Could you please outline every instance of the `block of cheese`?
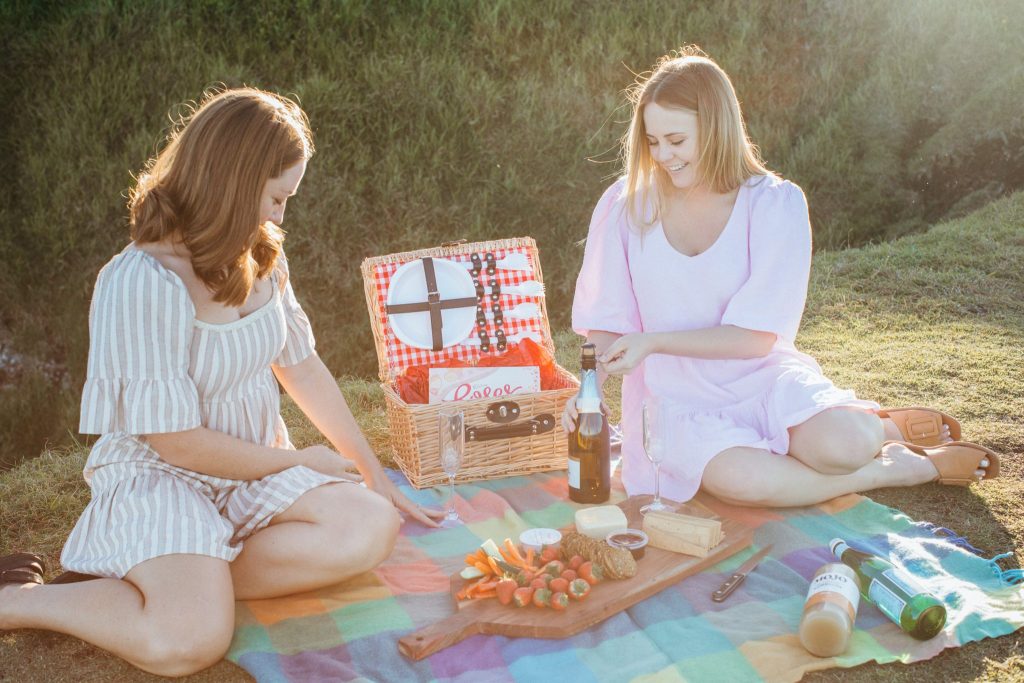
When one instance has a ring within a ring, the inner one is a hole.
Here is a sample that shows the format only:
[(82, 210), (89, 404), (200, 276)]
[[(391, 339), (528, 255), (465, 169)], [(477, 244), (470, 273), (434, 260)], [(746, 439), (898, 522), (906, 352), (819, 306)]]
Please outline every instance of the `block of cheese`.
[(604, 505), (580, 509), (575, 514), (575, 524), (578, 532), (594, 539), (604, 540), (609, 533), (624, 532), (628, 526), (626, 517), (622, 509), (614, 505)]
[(720, 521), (668, 512), (650, 512), (644, 518), (643, 529), (648, 536), (650, 545), (667, 550), (702, 557), (706, 556), (710, 550), (718, 545), (722, 539), (721, 525)]

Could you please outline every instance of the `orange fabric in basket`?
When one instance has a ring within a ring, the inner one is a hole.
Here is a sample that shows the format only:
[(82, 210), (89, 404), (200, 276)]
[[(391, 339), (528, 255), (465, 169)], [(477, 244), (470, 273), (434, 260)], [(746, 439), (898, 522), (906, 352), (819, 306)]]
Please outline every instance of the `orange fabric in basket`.
[(557, 368), (554, 359), (546, 348), (529, 339), (525, 339), (501, 354), (482, 356), (477, 363), (463, 359), (448, 359), (432, 366), (420, 365), (411, 366), (396, 379), (396, 389), (404, 401), (409, 404), (428, 404), (429, 388), (429, 368), (434, 367), (506, 367), (539, 366), (540, 372), (541, 390), (559, 388)]

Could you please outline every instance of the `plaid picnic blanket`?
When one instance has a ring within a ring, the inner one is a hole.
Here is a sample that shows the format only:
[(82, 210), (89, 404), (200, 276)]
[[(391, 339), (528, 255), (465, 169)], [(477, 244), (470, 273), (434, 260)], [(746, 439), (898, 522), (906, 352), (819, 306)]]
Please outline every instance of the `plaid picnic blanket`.
[[(713, 503), (714, 512), (755, 527), (754, 545), (706, 571), (693, 576), (571, 638), (563, 641), (476, 635), (416, 663), (398, 654), (397, 639), (453, 614), (448, 577), (463, 566), (463, 557), (487, 538), (516, 538), (525, 527), (561, 527), (571, 523), (577, 506), (568, 501), (564, 473), (550, 473), (457, 486), (457, 509), (467, 523), (463, 528), (434, 530), (406, 522), (391, 558), (378, 569), (337, 586), (288, 598), (238, 603), (235, 639), (227, 656), (262, 682), (326, 681), (540, 681), (558, 679), (577, 681), (798, 681), (806, 671), (876, 662), (916, 662), (963, 643), (1008, 634), (1024, 626), (1024, 586), (1009, 585), (994, 564), (933, 533), (934, 528), (861, 496), (848, 495), (815, 507), (780, 510), (744, 509)], [(802, 649), (795, 635), (809, 581), (819, 566), (831, 560), (826, 543), (837, 536), (857, 547), (891, 558), (909, 569), (948, 606), (948, 623), (940, 635), (925, 643), (911, 639), (863, 599), (848, 652), (838, 658), (818, 659)], [(733, 570), (759, 548), (773, 543), (772, 552), (725, 603), (713, 603), (709, 595)], [(446, 489), (413, 490), (396, 471), (389, 474), (416, 503), (440, 504)]]

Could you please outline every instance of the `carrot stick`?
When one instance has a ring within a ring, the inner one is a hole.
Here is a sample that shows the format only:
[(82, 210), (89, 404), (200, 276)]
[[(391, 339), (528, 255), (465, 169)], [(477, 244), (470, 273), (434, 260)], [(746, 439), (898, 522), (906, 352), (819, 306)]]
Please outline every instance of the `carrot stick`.
[(475, 591), (480, 585), (486, 581), (488, 577), (485, 576), (477, 580), (473, 583), (463, 589), (460, 593), (464, 595), (465, 598), (472, 597)]
[(531, 569), (533, 568), (534, 558), (534, 552), (533, 548), (528, 548), (527, 553), (524, 564), (526, 565), (526, 568)]
[(512, 559), (509, 562), (518, 566), (522, 566), (525, 560), (521, 555), (512, 540), (507, 537), (504, 542), (505, 547)]
[(491, 565), (476, 561), (473, 566), (484, 573), (485, 577), (493, 572)]
[(513, 555), (503, 548), (499, 548), (499, 551), (505, 561), (509, 564), (514, 566), (521, 567), (522, 565), (520, 561), (516, 559)]

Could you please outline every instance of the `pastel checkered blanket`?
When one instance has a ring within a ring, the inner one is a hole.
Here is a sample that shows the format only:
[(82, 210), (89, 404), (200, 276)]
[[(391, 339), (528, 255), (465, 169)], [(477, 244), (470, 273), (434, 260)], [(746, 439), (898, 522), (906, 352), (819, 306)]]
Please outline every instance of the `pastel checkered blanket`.
[[(375, 571), (338, 586), (284, 599), (238, 603), (235, 638), (228, 656), (262, 682), (325, 681), (546, 681), (555, 679), (578, 681), (797, 681), (807, 671), (875, 662), (915, 662), (967, 642), (1004, 635), (1024, 626), (1024, 586), (1007, 584), (991, 563), (934, 533), (932, 528), (861, 496), (849, 495), (816, 507), (781, 510), (749, 510), (711, 502), (717, 513), (756, 528), (754, 546), (569, 639), (555, 640), (475, 636), (417, 663), (398, 655), (397, 639), (452, 614), (449, 578), (483, 539), (513, 537), (529, 526), (562, 527), (571, 523), (576, 506), (567, 500), (564, 472), (461, 485), (457, 489), (457, 508), (468, 524), (462, 528), (434, 530), (406, 522), (391, 558)], [(833, 537), (844, 538), (854, 546), (889, 557), (908, 568), (949, 608), (946, 630), (931, 641), (919, 642), (904, 634), (874, 607), (862, 601), (850, 647), (843, 656), (823, 660), (809, 655), (795, 636), (810, 577), (830, 557), (826, 543)], [(775, 548), (737, 592), (721, 605), (710, 600), (710, 593), (752, 553), (770, 542)], [(416, 502), (439, 505), (445, 489), (415, 491), (396, 471), (390, 474)]]

